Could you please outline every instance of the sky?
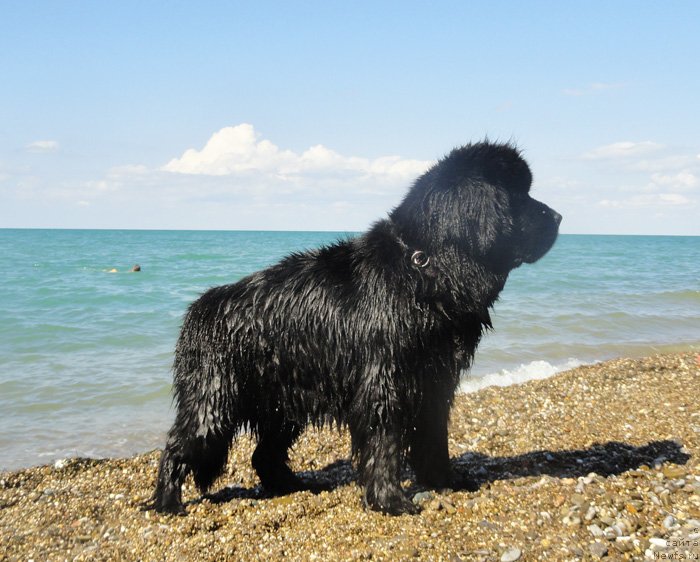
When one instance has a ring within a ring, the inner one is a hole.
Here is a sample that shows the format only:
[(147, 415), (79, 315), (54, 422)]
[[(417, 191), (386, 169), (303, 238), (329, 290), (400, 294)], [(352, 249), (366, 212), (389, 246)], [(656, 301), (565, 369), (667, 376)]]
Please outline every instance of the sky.
[(700, 235), (700, 1), (594, 1), (584, 2), (434, 1), (156, 2), (6, 1), (0, 4), (0, 228), (91, 228), (307, 230), (359, 231), (387, 215), (418, 175), (456, 146), (485, 139), (516, 143), (529, 163), (534, 177), (532, 194), (563, 214), (563, 233)]

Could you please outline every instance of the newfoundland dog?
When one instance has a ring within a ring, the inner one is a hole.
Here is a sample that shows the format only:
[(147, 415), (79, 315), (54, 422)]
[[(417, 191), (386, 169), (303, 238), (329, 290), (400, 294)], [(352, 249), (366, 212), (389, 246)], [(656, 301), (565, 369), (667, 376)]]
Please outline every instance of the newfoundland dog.
[(332, 421), (349, 427), (353, 457), (367, 507), (389, 514), (415, 513), (417, 509), (401, 489), (400, 478), (404, 458), (409, 462), (420, 485), (449, 488), (452, 477), (448, 453), (447, 428), (452, 401), (463, 370), (469, 366), (483, 331), (491, 326), (489, 312), (513, 268), (539, 260), (556, 242), (561, 215), (528, 195), (533, 177), (526, 162), (512, 145), (482, 142), (456, 148), (417, 179), (399, 205), (362, 235), (310, 251), (291, 254), (275, 265), (228, 285), (210, 289), (188, 308), (175, 350), (173, 387), (177, 414), (160, 461), (157, 486), (150, 506), (160, 512), (185, 513), (180, 489), (189, 472), (203, 494), (223, 471), (231, 443), (239, 432), (249, 429), (258, 441), (251, 460), (264, 488), (275, 495), (289, 493), (305, 487), (288, 465), (288, 449), (308, 424), (321, 426)]

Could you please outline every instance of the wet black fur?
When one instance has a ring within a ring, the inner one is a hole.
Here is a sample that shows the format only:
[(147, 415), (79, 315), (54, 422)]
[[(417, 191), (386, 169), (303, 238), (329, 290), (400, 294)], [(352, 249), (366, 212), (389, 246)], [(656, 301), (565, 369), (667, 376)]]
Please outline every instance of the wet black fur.
[(368, 507), (394, 515), (417, 510), (399, 486), (402, 462), (407, 457), (420, 484), (432, 487), (448, 487), (451, 479), (447, 440), (448, 417), (461, 371), (469, 366), (483, 330), (490, 326), (489, 312), (513, 267), (542, 258), (555, 241), (561, 216), (528, 195), (532, 178), (528, 166), (513, 146), (484, 142), (455, 149), (419, 178), (387, 219), (377, 222), (363, 235), (308, 252), (292, 254), (279, 263), (234, 283), (207, 291), (188, 309), (176, 348), (174, 370), (176, 418), (161, 458), (153, 508), (165, 512), (184, 512), (180, 487), (190, 471), (198, 488), (205, 493), (224, 468), (231, 442), (242, 429), (250, 429), (259, 441), (251, 461), (265, 488), (277, 494), (298, 490), (302, 484), (287, 465), (287, 451), (307, 424), (341, 423), (350, 427), (353, 454)]

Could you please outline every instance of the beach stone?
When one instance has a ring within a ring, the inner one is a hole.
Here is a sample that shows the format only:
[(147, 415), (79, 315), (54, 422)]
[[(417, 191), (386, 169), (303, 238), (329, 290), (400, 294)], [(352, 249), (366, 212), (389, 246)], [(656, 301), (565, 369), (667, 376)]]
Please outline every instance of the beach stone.
[(597, 513), (597, 509), (593, 506), (590, 506), (587, 510), (584, 516), (585, 521), (590, 521), (594, 519)]
[(628, 552), (633, 549), (633, 545), (632, 540), (630, 536), (622, 536), (616, 538), (614, 545), (616, 550), (622, 553)]
[(588, 476), (582, 477), (582, 482), (587, 485), (588, 484), (592, 483), (597, 477), (598, 475), (594, 472), (592, 472), (587, 475)]
[(456, 513), (457, 509), (456, 508), (451, 502), (444, 498), (443, 497), (440, 501), (441, 508), (447, 512), (445, 513), (451, 514), (449, 515)]
[(571, 500), (573, 504), (577, 506), (581, 506), (585, 501), (585, 498), (582, 494), (576, 493), (572, 495)]
[(520, 549), (516, 547), (509, 548), (501, 555), (500, 562), (514, 562), (520, 559), (522, 553)]
[(606, 556), (608, 552), (608, 547), (604, 542), (597, 541), (590, 545), (589, 550), (592, 556), (596, 558), (600, 559)]
[(413, 497), (412, 500), (414, 504), (419, 504), (423, 502), (428, 501), (434, 498), (434, 492), (426, 491), (416, 493)]
[(622, 535), (622, 533), (620, 529), (615, 527), (616, 526), (609, 526), (611, 527), (606, 527), (603, 532), (606, 539), (613, 540), (618, 537)]
[(425, 509), (429, 511), (437, 511), (441, 509), (442, 505), (441, 500), (438, 498), (433, 498), (425, 504)]
[(662, 472), (665, 477), (671, 479), (677, 479), (685, 477), (687, 473), (685, 469), (681, 466), (675, 465), (667, 465), (662, 468)]
[(677, 522), (675, 518), (673, 515), (669, 515), (663, 520), (662, 524), (664, 528), (669, 529), (673, 528), (676, 524)]
[(491, 531), (496, 531), (501, 530), (499, 526), (489, 521), (484, 519), (485, 520), (482, 520), (477, 524), (480, 528)]

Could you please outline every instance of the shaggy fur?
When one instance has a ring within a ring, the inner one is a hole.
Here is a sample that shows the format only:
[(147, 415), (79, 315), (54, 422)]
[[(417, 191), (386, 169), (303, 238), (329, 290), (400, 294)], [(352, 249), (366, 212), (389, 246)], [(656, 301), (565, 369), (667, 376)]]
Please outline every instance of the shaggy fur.
[(264, 488), (279, 495), (301, 489), (302, 483), (287, 465), (288, 450), (307, 424), (339, 423), (349, 426), (353, 454), (367, 507), (390, 514), (413, 513), (417, 509), (400, 488), (402, 461), (407, 457), (420, 484), (432, 487), (449, 487), (451, 479), (446, 425), (462, 369), (468, 368), (484, 328), (490, 327), (489, 312), (513, 267), (540, 259), (555, 242), (561, 215), (528, 195), (532, 177), (526, 163), (512, 146), (485, 142), (457, 148), (420, 177), (390, 215), (361, 236), (312, 251), (290, 255), (277, 264), (234, 283), (209, 290), (189, 307), (174, 354), (174, 389), (177, 413), (161, 459), (152, 508), (164, 512), (182, 513), (181, 485), (189, 472), (204, 493), (222, 472), (233, 438), (243, 429), (250, 429), (259, 441), (251, 460)]

